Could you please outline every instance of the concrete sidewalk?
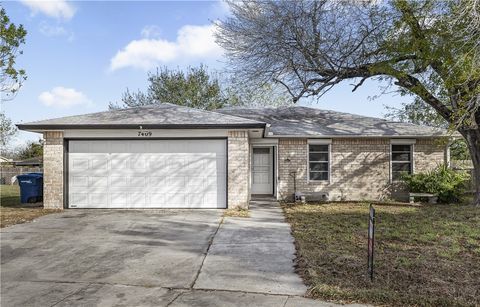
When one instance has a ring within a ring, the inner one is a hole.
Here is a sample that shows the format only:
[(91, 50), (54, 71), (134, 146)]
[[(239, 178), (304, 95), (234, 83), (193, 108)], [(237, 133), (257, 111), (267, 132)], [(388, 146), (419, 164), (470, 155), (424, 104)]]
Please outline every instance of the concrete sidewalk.
[(294, 240), (290, 233), (290, 225), (285, 221), (282, 210), (276, 201), (252, 201), (250, 209), (251, 218), (225, 218), (217, 233), (209, 250), (198, 278), (194, 286), (195, 289), (210, 289), (254, 292), (258, 293), (292, 295), (303, 296), (307, 290), (301, 279), (294, 271), (294, 265), (295, 253)]

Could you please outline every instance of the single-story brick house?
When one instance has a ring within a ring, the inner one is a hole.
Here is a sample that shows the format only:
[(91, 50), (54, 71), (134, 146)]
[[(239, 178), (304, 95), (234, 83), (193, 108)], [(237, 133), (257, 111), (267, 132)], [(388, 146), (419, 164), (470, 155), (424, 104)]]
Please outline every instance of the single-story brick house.
[(377, 200), (392, 197), (392, 187), (402, 171), (415, 173), (429, 170), (448, 160), (447, 132), (434, 128), (306, 107), (287, 107), (254, 109), (236, 108), (207, 111), (167, 104), (109, 111), (19, 124), (18, 129), (43, 133), (45, 141), (44, 154), (44, 207), (49, 208), (220, 208), (247, 207), (252, 195), (270, 195), (278, 199), (291, 198), (295, 191), (312, 198), (319, 197), (330, 200)]

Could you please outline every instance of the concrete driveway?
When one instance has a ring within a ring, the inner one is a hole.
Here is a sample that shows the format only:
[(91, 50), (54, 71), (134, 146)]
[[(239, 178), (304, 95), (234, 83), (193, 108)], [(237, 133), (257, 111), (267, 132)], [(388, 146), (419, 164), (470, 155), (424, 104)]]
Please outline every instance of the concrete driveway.
[(294, 247), (289, 226), (284, 222), (281, 210), (275, 202), (253, 203), (251, 218), (222, 218), (222, 210), (147, 210), (143, 211), (71, 210), (42, 217), (32, 223), (17, 225), (2, 229), (1, 234), (1, 306), (167, 306), (294, 306), (311, 304), (316, 306), (325, 304), (301, 298), (307, 289), (293, 269)]

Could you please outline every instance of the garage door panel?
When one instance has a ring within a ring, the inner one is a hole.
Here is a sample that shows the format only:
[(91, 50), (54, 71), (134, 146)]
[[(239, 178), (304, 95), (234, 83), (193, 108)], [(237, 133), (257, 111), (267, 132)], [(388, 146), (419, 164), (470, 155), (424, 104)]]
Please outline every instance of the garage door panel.
[(128, 181), (130, 187), (135, 187), (142, 188), (146, 186), (146, 177), (142, 176), (135, 176), (133, 177), (129, 177)]
[(88, 194), (86, 193), (72, 193), (71, 202), (72, 205), (77, 206), (84, 206), (88, 205)]
[(90, 168), (93, 170), (102, 170), (106, 171), (108, 168), (108, 159), (104, 158), (93, 158), (91, 161), (91, 163)]
[(166, 162), (165, 158), (158, 155), (151, 155), (149, 158), (147, 163), (149, 171), (150, 170), (161, 170), (165, 168), (166, 166)]
[(166, 193), (162, 193), (155, 192), (148, 194), (149, 200), (150, 198), (149, 205), (149, 206), (154, 208), (169, 207), (167, 206), (166, 205)]
[(112, 206), (110, 207), (116, 207), (120, 206), (121, 207), (125, 207), (127, 204), (127, 193), (120, 193), (116, 192), (118, 193), (110, 193), (110, 201)]
[(108, 203), (108, 195), (107, 193), (103, 193), (100, 191), (97, 193), (90, 193), (89, 196), (89, 204), (94, 207), (101, 207), (105, 204)]
[(113, 177), (113, 176), (108, 179), (110, 179), (109, 182), (110, 187), (115, 188), (126, 188), (128, 187), (127, 182), (127, 178), (125, 177), (119, 177), (117, 176)]
[(91, 188), (89, 189), (98, 187), (103, 189), (106, 187), (108, 187), (108, 177), (106, 176), (89, 176), (89, 187)]
[(128, 204), (133, 208), (142, 208), (146, 207), (146, 194), (144, 193), (133, 193), (128, 195)]
[(185, 190), (187, 178), (185, 177), (167, 177), (166, 180), (166, 189), (171, 193), (183, 193)]
[(159, 188), (163, 186), (165, 186), (165, 177), (148, 177), (148, 182), (147, 186), (153, 188)]
[(226, 140), (133, 140), (85, 141), (70, 141), (69, 148), (69, 202), (72, 207), (85, 208), (226, 208)]
[(127, 169), (127, 159), (125, 158), (112, 158), (110, 161), (110, 168), (113, 170), (118, 170)]
[(88, 170), (89, 166), (89, 160), (85, 158), (79, 158), (73, 157), (72, 164), (72, 168), (70, 168), (74, 171), (79, 171)]
[(88, 187), (88, 176), (72, 176), (72, 180), (71, 185), (73, 187), (82, 187), (84, 188)]
[(176, 207), (178, 208), (185, 207), (186, 203), (186, 197), (185, 193), (166, 193), (166, 202), (171, 206), (175, 208)]

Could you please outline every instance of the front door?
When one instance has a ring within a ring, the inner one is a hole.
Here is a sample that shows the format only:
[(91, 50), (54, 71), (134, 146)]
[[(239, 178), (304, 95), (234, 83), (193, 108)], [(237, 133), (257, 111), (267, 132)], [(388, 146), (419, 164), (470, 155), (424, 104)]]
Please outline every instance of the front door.
[(253, 147), (252, 170), (252, 185), (251, 194), (266, 194), (273, 195), (273, 147)]

